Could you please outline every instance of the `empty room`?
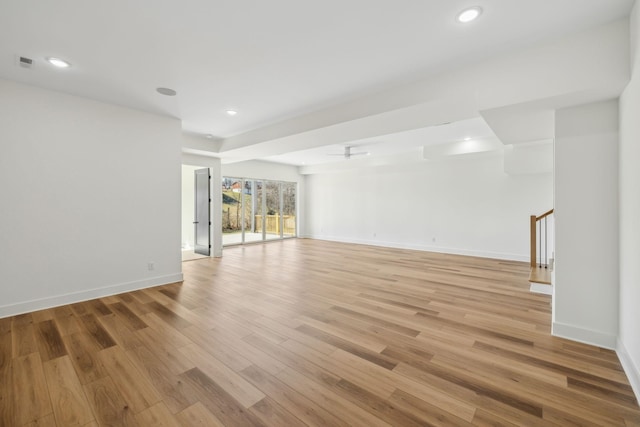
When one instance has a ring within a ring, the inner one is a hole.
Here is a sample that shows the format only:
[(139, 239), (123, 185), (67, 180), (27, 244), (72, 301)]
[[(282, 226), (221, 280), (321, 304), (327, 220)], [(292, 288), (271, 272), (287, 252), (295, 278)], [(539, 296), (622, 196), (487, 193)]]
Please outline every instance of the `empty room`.
[(636, 0), (321, 1), (60, 1), (0, 0), (0, 426), (640, 426), (640, 191), (640, 6)]

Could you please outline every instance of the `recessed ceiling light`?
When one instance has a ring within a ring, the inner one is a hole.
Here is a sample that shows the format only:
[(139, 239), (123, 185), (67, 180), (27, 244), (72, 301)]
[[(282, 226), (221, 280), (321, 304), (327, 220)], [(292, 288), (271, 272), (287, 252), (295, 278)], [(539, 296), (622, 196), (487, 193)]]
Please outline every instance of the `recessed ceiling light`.
[(237, 113), (237, 111), (235, 110), (228, 109), (230, 110), (226, 110), (226, 113), (231, 116), (235, 116)]
[(69, 68), (71, 64), (68, 62), (59, 58), (53, 57), (47, 57), (46, 60), (51, 64), (59, 68)]
[(174, 96), (176, 95), (176, 91), (172, 89), (168, 88), (160, 87), (156, 89), (157, 92), (163, 95), (170, 96)]
[(468, 141), (471, 140), (471, 137), (466, 137), (465, 136), (464, 141)]
[(456, 20), (461, 23), (467, 23), (472, 21), (476, 19), (480, 16), (482, 12), (482, 8), (478, 6), (474, 6), (464, 10), (458, 14)]

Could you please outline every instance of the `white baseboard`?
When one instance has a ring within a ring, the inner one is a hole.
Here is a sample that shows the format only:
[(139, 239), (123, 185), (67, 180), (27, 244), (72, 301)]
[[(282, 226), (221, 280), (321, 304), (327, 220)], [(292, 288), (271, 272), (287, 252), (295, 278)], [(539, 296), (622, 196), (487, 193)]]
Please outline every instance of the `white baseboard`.
[(374, 240), (356, 239), (331, 236), (317, 235), (306, 235), (301, 237), (311, 239), (344, 243), (358, 244), (391, 248), (415, 250), (431, 252), (487, 258), (516, 261), (529, 262), (528, 255), (523, 255), (508, 253), (485, 251), (463, 249), (442, 247), (433, 245), (412, 244)]
[(534, 282), (530, 282), (530, 292), (535, 293), (547, 295), (552, 295), (553, 293), (553, 289), (551, 285)]
[(620, 339), (618, 339), (616, 352), (625, 372), (628, 379), (631, 385), (637, 400), (640, 402), (640, 371), (639, 367), (635, 364), (633, 360), (627, 351), (626, 348)]
[(571, 340), (608, 349), (615, 350), (616, 348), (617, 337), (614, 335), (606, 334), (601, 332), (589, 330), (570, 325), (565, 324), (553, 321), (552, 326), (552, 335)]
[(183, 276), (181, 272), (169, 275), (153, 277), (142, 280), (114, 285), (105, 287), (59, 295), (21, 302), (8, 305), (0, 306), (0, 318), (31, 312), (54, 307), (98, 298), (117, 294), (161, 285), (183, 281)]

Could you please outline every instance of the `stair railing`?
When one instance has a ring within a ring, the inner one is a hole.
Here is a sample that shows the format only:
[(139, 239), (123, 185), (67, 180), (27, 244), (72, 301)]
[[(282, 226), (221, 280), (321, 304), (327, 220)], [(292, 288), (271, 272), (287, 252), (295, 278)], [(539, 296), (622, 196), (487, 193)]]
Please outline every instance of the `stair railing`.
[[(530, 267), (548, 268), (549, 264), (548, 247), (548, 225), (547, 218), (555, 211), (552, 209), (539, 216), (533, 215), (530, 216)], [(544, 241), (542, 237), (544, 232)]]

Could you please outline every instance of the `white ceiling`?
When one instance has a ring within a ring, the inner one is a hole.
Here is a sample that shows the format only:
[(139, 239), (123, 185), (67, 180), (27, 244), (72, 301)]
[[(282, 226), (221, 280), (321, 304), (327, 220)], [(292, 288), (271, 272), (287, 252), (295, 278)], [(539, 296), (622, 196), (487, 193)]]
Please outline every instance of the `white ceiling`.
[[(619, 19), (629, 13), (634, 0), (399, 0), (325, 0), (321, 1), (275, 0), (224, 1), (220, 0), (109, 0), (0, 0), (0, 77), (178, 118), (186, 132), (228, 138), (297, 116), (344, 103), (360, 97), (552, 39)], [(323, 161), (328, 153), (342, 152), (344, 145), (367, 145), (367, 151), (385, 153), (426, 144), (425, 139), (458, 140), (465, 126), (476, 127), (479, 134), (488, 130), (481, 120), (440, 129), (362, 140), (263, 158), (294, 164)], [(476, 3), (485, 10), (479, 20), (465, 26), (454, 21), (457, 12)], [(54, 55), (73, 63), (69, 70), (54, 69), (43, 59)], [(16, 66), (16, 54), (35, 59), (34, 69), (28, 70)], [(174, 98), (156, 94), (156, 87), (170, 87), (179, 93)], [(235, 108), (239, 113), (231, 118), (224, 111)]]
[(279, 155), (265, 157), (263, 160), (294, 165), (314, 165), (335, 162), (344, 159), (343, 153), (346, 146), (352, 147), (351, 153), (365, 153), (373, 158), (414, 151), (420, 147), (470, 139), (475, 140), (495, 138), (494, 133), (482, 118), (477, 117), (439, 126), (433, 126), (364, 139), (352, 141), (344, 144), (332, 144), (306, 150), (296, 151)]

